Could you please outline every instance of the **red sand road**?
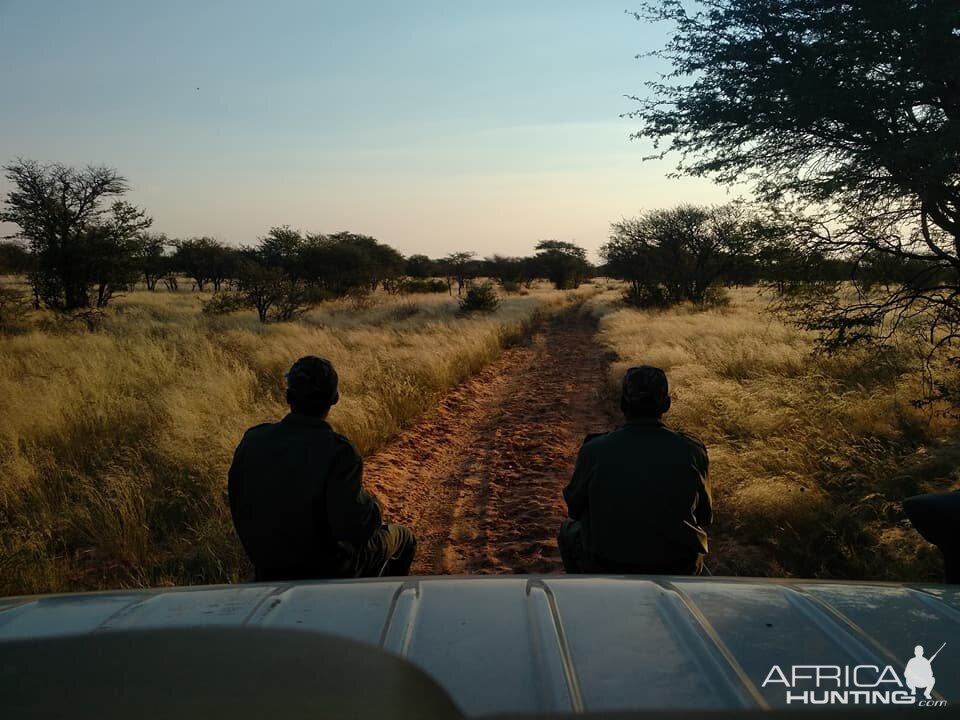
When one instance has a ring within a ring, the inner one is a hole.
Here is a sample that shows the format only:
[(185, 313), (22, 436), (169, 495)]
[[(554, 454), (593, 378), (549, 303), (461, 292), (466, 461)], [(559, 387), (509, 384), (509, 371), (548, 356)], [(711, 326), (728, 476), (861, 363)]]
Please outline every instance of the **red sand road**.
[(438, 408), (365, 461), (365, 483), (382, 501), (386, 521), (407, 523), (418, 536), (418, 556), (411, 571), (417, 574), (466, 573), (538, 573), (562, 570), (555, 536), (566, 509), (561, 496), (584, 435), (611, 426), (613, 419), (603, 410), (610, 405), (601, 394), (606, 385), (606, 361), (594, 338), (593, 325), (574, 307), (540, 322), (527, 344), (504, 351), (503, 357), (443, 397)]

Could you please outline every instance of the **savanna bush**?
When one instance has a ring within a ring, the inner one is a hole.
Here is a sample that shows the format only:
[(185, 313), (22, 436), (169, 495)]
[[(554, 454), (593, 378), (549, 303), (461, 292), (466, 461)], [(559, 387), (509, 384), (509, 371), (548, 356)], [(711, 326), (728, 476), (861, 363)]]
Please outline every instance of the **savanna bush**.
[(30, 308), (27, 293), (17, 288), (0, 286), (0, 332), (14, 332), (25, 328), (25, 320)]
[(624, 293), (624, 299), (626, 303), (632, 306), (643, 309), (667, 309), (671, 304), (671, 300), (667, 292), (660, 285), (630, 285)]
[(202, 312), (209, 315), (222, 315), (248, 309), (250, 306), (246, 298), (239, 293), (233, 292), (221, 292), (215, 294), (208, 300), (203, 303)]
[(469, 288), (466, 294), (459, 302), (460, 311), (463, 315), (477, 312), (486, 313), (494, 313), (500, 306), (500, 301), (493, 283), (486, 282)]
[(730, 293), (726, 288), (719, 284), (712, 284), (705, 290), (702, 306), (703, 309), (716, 309), (727, 308), (731, 306), (731, 297)]
[(443, 293), (448, 292), (448, 284), (443, 280), (435, 278), (429, 279), (407, 278), (402, 281), (399, 286), (399, 291), (404, 294), (423, 293)]

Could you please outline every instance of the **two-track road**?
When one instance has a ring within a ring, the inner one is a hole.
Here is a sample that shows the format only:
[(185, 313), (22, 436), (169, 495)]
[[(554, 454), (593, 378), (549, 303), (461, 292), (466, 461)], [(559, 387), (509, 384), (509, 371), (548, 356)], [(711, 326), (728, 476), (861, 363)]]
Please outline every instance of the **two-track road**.
[(594, 337), (594, 324), (574, 306), (538, 322), (526, 344), (505, 350), (501, 358), (449, 393), (422, 421), (402, 432), (365, 462), (365, 484), (383, 501), (385, 520), (409, 524), (419, 539), (418, 557), (411, 571), (417, 574), (464, 573), (539, 573), (561, 570), (555, 535), (566, 510), (560, 492), (570, 477), (578, 448), (586, 433), (609, 428), (614, 420), (604, 411), (610, 404), (601, 396), (606, 384), (607, 362)]

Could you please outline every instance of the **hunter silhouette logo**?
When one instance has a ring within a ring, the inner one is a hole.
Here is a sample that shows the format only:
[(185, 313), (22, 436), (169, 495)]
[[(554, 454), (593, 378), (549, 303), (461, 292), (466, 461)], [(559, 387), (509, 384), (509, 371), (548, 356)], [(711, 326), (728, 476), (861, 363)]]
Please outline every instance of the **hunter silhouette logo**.
[[(925, 657), (923, 646), (914, 647), (914, 655), (905, 666), (902, 677), (893, 666), (868, 664), (850, 665), (812, 665), (773, 666), (760, 687), (765, 688), (782, 687), (786, 704), (817, 705), (843, 704), (862, 705), (914, 705), (918, 707), (941, 707), (947, 704), (946, 700), (934, 698), (932, 694), (935, 683), (932, 663), (947, 644), (943, 643), (931, 657)], [(918, 697), (917, 690), (923, 690), (923, 695)]]
[(914, 657), (910, 659), (905, 668), (904, 675), (907, 686), (911, 691), (915, 696), (917, 689), (924, 689), (924, 697), (928, 700), (932, 699), (931, 693), (935, 684), (935, 679), (932, 668), (932, 662), (947, 643), (943, 643), (939, 649), (928, 659), (924, 657), (924, 647), (919, 645), (915, 647)]

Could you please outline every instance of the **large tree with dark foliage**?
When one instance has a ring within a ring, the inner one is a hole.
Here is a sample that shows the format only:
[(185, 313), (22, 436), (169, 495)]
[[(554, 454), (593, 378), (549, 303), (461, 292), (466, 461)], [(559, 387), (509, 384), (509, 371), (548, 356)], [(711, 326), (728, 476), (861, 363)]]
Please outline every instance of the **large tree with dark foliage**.
[[(671, 21), (676, 29), (666, 47), (657, 53), (672, 69), (651, 86), (632, 115), (642, 124), (635, 136), (653, 139), (661, 151), (680, 154), (678, 171), (731, 183), (751, 180), (760, 198), (789, 204), (798, 212), (793, 224), (808, 249), (852, 263), (855, 294), (848, 287), (820, 285), (797, 305), (807, 327), (819, 330), (829, 349), (864, 341), (883, 342), (905, 318), (925, 323), (935, 344), (947, 347), (960, 338), (960, 3), (953, 0), (723, 0), (666, 0), (647, 4), (637, 19)], [(882, 255), (906, 271), (885, 287), (857, 282), (869, 263), (871, 279)]]
[(757, 246), (762, 238), (762, 222), (737, 203), (716, 207), (683, 205), (668, 209), (653, 210), (636, 217), (614, 223), (609, 241), (601, 249), (608, 275), (630, 282), (627, 299), (638, 305), (670, 305), (687, 301), (703, 307), (720, 281), (733, 281), (744, 264), (752, 260)]
[(503, 285), (508, 286), (517, 285), (526, 280), (526, 273), (529, 268), (529, 263), (525, 262), (525, 258), (517, 257), (507, 257), (495, 254), (483, 260), (483, 274), (490, 278), (494, 278)]
[(25, 247), (20, 243), (11, 241), (0, 242), (0, 274), (26, 275), (32, 266), (31, 258), (29, 253)]
[(240, 302), (236, 305), (252, 307), (257, 310), (260, 321), (265, 323), (272, 319), (281, 322), (293, 320), (319, 301), (316, 288), (309, 285), (303, 280), (290, 275), (277, 266), (269, 264), (259, 257), (256, 251), (246, 251), (242, 256), (237, 266), (236, 291)]
[(15, 223), (20, 229), (15, 236), (25, 241), (32, 257), (29, 275), (37, 303), (58, 311), (66, 312), (105, 305), (117, 290), (125, 288), (136, 280), (139, 273), (136, 260), (139, 238), (152, 222), (143, 211), (124, 201), (106, 202), (124, 194), (128, 189), (127, 181), (113, 169), (93, 166), (77, 169), (60, 164), (43, 165), (31, 160), (19, 160), (4, 167), (7, 179), (13, 187), (8, 193), (4, 209), (0, 211), (0, 221)]
[(170, 273), (172, 258), (166, 253), (171, 244), (166, 234), (144, 233), (138, 241), (137, 255), (140, 271), (148, 290), (154, 291), (161, 279)]
[(369, 236), (344, 231), (329, 235), (307, 235), (300, 251), (300, 259), (303, 277), (330, 296), (364, 296), (404, 274), (406, 264), (402, 255), (393, 248)]
[(210, 237), (202, 237), (183, 240), (177, 240), (172, 243), (175, 249), (172, 259), (173, 268), (189, 277), (194, 283), (197, 290), (202, 292), (209, 286), (216, 292), (220, 291), (224, 283), (236, 274), (239, 258), (237, 250), (227, 246), (223, 243)]
[(592, 269), (586, 258), (586, 250), (572, 242), (553, 240), (541, 240), (536, 246), (536, 260), (541, 269), (541, 274), (553, 283), (557, 289), (569, 289), (576, 288), (590, 276)]
[(272, 227), (266, 236), (260, 239), (256, 252), (261, 261), (268, 266), (281, 270), (289, 276), (297, 278), (303, 275), (302, 258), (302, 253), (304, 246), (304, 238), (301, 232), (285, 225)]
[(472, 251), (460, 251), (449, 254), (440, 260), (441, 270), (446, 277), (452, 295), (452, 282), (456, 281), (458, 289), (458, 296), (462, 294), (465, 285), (476, 276), (477, 267), (474, 261), (476, 253)]
[(412, 278), (422, 280), (436, 276), (440, 271), (438, 262), (422, 254), (414, 254), (407, 258), (405, 264), (405, 271), (406, 275)]

